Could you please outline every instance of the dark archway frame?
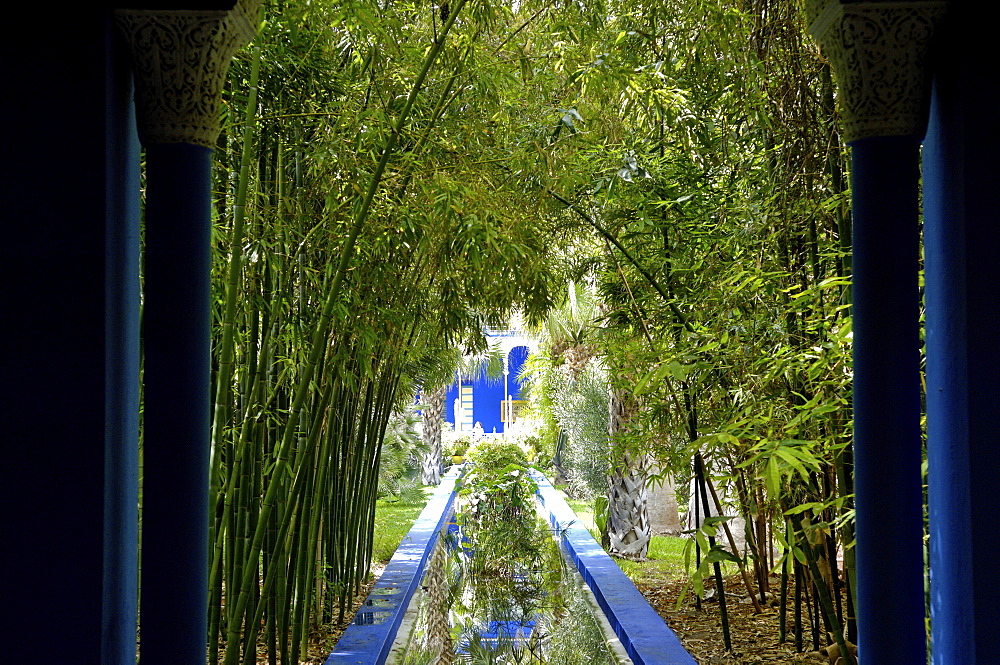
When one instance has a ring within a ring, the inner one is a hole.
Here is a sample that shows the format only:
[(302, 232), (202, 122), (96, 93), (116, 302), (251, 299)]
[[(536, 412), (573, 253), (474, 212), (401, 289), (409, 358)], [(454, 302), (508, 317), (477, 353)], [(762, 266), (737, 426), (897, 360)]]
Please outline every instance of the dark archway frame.
[[(10, 17), (12, 36), (2, 44), (7, 99), (4, 109), (5, 292), (10, 300), (4, 409), (5, 594), (13, 639), (4, 659), (28, 663), (62, 643), (78, 663), (129, 663), (134, 659), (136, 617), (140, 311), (144, 313), (146, 434), (142, 628), (143, 664), (197, 662), (204, 648), (203, 578), (191, 571), (202, 565), (208, 428), (206, 283), (204, 219), (211, 143), (145, 137), (149, 198), (147, 205), (148, 242), (146, 302), (138, 292), (139, 148), (131, 99), (133, 69), (112, 8), (67, 10), (43, 17), (22, 7)], [(902, 14), (930, 25), (915, 80), (931, 83), (914, 94), (921, 123), (880, 129), (865, 119), (865, 105), (841, 107), (853, 135), (855, 379), (860, 654), (862, 663), (924, 663), (925, 656), (921, 447), (927, 445), (931, 637), (934, 663), (987, 663), (1000, 649), (999, 569), (992, 560), (1000, 542), (993, 520), (1000, 510), (1000, 347), (994, 338), (1000, 327), (1000, 229), (994, 194), (1000, 175), (998, 72), (989, 53), (990, 25), (971, 2), (809, 2), (816, 35), (836, 65), (834, 50), (841, 49), (848, 65), (837, 72), (841, 103), (854, 91), (885, 92), (885, 71), (868, 66), (913, 44), (921, 31), (899, 31)], [(845, 19), (858, 21), (870, 44), (846, 38)], [(235, 10), (231, 2), (206, 3), (195, 9)], [(926, 388), (918, 384), (921, 344), (926, 364)], [(922, 232), (925, 287), (917, 282)], [(927, 414), (927, 442), (920, 441), (921, 414)]]

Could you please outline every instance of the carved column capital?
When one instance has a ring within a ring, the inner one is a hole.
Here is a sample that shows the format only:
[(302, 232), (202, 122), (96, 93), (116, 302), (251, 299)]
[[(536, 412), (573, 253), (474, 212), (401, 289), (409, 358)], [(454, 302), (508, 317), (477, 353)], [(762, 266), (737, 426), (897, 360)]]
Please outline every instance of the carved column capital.
[(259, 0), (238, 0), (231, 10), (208, 10), (120, 9), (115, 11), (116, 23), (124, 35), (132, 55), (138, 132), (143, 143), (187, 143), (214, 148), (220, 130), (219, 109), (224, 81), (232, 56), (255, 36)]
[(839, 0), (806, 0), (806, 11), (810, 24), (809, 31), (820, 44), (831, 63), (838, 83), (840, 109), (845, 121), (845, 137), (848, 143), (859, 139), (880, 136), (922, 136), (926, 130), (930, 87), (927, 56), (936, 27), (945, 12), (946, 3), (942, 1), (880, 1), (843, 3)]

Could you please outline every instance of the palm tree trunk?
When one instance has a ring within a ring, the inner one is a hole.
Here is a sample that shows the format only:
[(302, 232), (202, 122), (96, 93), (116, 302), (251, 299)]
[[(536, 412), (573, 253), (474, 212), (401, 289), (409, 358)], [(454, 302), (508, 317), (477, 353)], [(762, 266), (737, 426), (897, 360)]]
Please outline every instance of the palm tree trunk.
[(607, 524), (607, 540), (605, 544), (612, 555), (632, 560), (646, 560), (651, 535), (647, 511), (647, 456), (629, 450), (623, 437), (628, 432), (629, 422), (638, 408), (631, 395), (618, 389), (612, 389), (609, 401), (609, 434), (612, 444), (612, 465), (609, 477), (608, 499), (609, 503), (609, 516)]
[(422, 461), (421, 474), (421, 484), (426, 485), (439, 485), (442, 466), (441, 428), (442, 416), (446, 399), (446, 386), (442, 385), (431, 392), (423, 394), (424, 406), (422, 411), (423, 431), (423, 442), (428, 449)]
[(447, 581), (444, 574), (446, 550), (443, 540), (438, 545), (431, 563), (428, 567), (426, 584), (430, 598), (430, 602), (428, 610), (428, 647), (432, 656), (434, 665), (448, 665), (454, 661), (454, 654), (450, 626), (448, 622)]

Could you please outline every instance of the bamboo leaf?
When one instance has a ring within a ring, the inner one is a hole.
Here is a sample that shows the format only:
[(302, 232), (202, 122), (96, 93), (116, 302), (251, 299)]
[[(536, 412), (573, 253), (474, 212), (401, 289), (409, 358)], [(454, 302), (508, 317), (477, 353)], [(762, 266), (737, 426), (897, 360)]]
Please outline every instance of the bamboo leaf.
[(780, 495), (780, 473), (777, 462), (776, 457), (769, 457), (765, 469), (765, 480), (767, 492), (771, 497), (776, 498)]

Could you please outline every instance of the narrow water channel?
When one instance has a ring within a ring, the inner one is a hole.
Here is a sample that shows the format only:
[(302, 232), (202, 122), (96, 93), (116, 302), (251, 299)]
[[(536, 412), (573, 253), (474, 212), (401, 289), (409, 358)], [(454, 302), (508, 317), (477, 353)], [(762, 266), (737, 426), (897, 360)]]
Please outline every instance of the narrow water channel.
[(406, 643), (394, 662), (404, 665), (444, 664), (453, 662), (494, 664), (551, 663), (562, 665), (617, 665), (631, 662), (614, 639), (585, 584), (573, 565), (567, 562), (559, 548), (559, 536), (539, 514), (534, 483), (522, 468), (510, 467), (490, 476), (471, 474), (465, 479), (453, 519), (443, 529), (422, 581), (422, 591), (415, 599), (415, 620), (397, 637)]

